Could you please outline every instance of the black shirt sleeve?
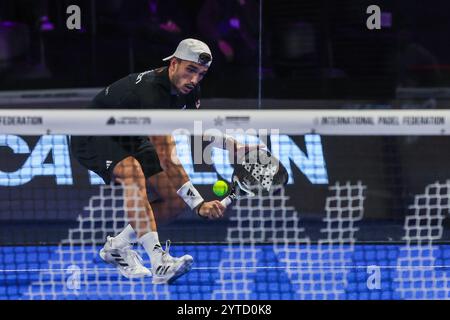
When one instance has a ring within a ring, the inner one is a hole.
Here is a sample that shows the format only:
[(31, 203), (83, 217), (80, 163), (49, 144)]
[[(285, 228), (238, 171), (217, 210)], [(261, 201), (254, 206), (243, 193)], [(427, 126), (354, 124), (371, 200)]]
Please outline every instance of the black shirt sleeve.
[(142, 107), (138, 96), (135, 92), (135, 84), (136, 74), (131, 74), (115, 82), (104, 89), (100, 93), (96, 95), (92, 102), (90, 106), (93, 108), (119, 108), (134, 109)]

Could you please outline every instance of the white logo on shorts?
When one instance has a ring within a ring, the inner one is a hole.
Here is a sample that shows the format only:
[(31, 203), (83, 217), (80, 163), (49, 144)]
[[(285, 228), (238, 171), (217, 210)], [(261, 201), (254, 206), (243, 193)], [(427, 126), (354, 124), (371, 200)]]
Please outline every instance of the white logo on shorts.
[(112, 163), (112, 161), (111, 160), (107, 160), (106, 163), (106, 169), (110, 169), (109, 168)]

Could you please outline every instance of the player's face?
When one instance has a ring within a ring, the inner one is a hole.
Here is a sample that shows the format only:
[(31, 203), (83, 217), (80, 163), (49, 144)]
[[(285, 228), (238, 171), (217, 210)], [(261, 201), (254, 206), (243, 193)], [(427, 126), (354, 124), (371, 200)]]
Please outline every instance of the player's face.
[(206, 74), (208, 69), (209, 68), (193, 62), (181, 60), (181, 61), (174, 60), (171, 66), (173, 70), (171, 80), (173, 85), (179, 93), (183, 94), (187, 94), (191, 92), (194, 88), (203, 78)]

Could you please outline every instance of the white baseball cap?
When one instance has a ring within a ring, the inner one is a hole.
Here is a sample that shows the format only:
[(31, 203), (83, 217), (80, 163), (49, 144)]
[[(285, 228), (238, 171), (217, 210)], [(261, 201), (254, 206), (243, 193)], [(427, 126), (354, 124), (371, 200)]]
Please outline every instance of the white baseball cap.
[(190, 61), (209, 67), (212, 61), (212, 55), (210, 50), (208, 46), (203, 42), (199, 40), (189, 38), (181, 41), (177, 47), (175, 52), (170, 56), (163, 59), (163, 61), (169, 60), (174, 57), (184, 60)]

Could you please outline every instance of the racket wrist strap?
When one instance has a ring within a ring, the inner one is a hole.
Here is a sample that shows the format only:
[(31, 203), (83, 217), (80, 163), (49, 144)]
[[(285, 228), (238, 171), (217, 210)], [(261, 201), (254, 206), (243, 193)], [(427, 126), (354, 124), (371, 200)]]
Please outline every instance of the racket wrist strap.
[(185, 202), (192, 210), (199, 206), (204, 200), (203, 198), (198, 191), (194, 186), (190, 180), (183, 184), (177, 191), (177, 193)]

